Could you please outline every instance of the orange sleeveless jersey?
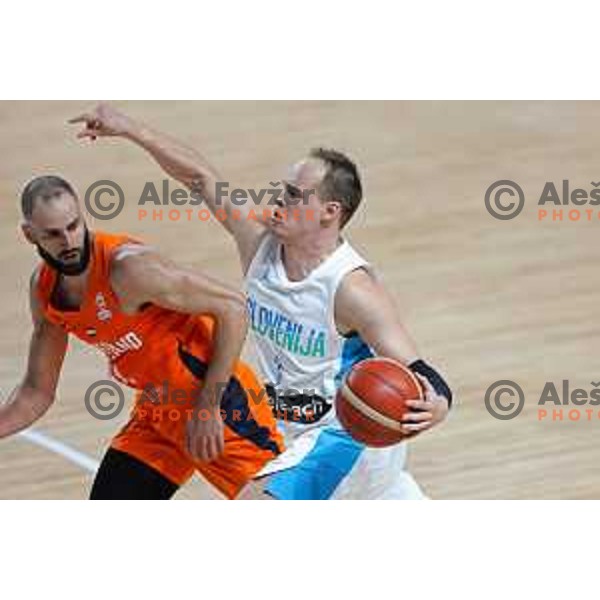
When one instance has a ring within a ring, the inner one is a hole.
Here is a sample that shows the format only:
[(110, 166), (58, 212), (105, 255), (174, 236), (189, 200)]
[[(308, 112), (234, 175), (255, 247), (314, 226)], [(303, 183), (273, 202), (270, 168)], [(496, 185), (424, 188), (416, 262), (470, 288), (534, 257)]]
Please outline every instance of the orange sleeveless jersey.
[[(185, 449), (186, 437), (185, 408), (193, 405), (193, 390), (197, 390), (213, 351), (212, 337), (214, 319), (207, 315), (189, 315), (150, 304), (132, 316), (121, 311), (118, 300), (110, 285), (110, 263), (115, 250), (125, 244), (139, 244), (143, 242), (129, 236), (94, 232), (91, 237), (92, 246), (86, 294), (78, 311), (60, 311), (51, 302), (58, 274), (44, 263), (39, 273), (37, 289), (42, 311), (48, 321), (55, 323), (85, 342), (97, 347), (107, 356), (113, 376), (127, 386), (137, 389), (136, 403), (130, 420), (114, 439), (111, 446), (132, 455), (153, 467), (173, 482), (181, 485), (197, 470), (226, 496), (232, 498), (272, 459), (282, 451), (283, 443), (271, 411), (265, 391), (253, 371), (241, 361), (236, 362), (232, 378), (221, 403), (221, 411), (225, 425), (225, 452), (217, 459), (209, 463), (194, 462)], [(142, 393), (150, 384), (159, 397), (148, 409), (148, 396)], [(184, 400), (176, 403), (171, 394), (190, 391)]]
[(79, 311), (60, 311), (51, 304), (51, 296), (56, 283), (58, 273), (43, 263), (38, 280), (38, 292), (44, 316), (51, 322), (58, 324), (71, 334), (101, 350), (107, 356), (113, 376), (127, 386), (140, 389), (150, 383), (161, 385), (171, 366), (178, 367), (177, 351), (180, 345), (205, 362), (209, 362), (211, 357), (213, 320), (210, 316), (193, 316), (151, 305), (133, 316), (120, 311), (118, 300), (110, 285), (110, 262), (115, 249), (125, 244), (140, 244), (140, 241), (126, 235), (117, 235), (95, 232), (92, 236), (92, 249), (86, 293)]

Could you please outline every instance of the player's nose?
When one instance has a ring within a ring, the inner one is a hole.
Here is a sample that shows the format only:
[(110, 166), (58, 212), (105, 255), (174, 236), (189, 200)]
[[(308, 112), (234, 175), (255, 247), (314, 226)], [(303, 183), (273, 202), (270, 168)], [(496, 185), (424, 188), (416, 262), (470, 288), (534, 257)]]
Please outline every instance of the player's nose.
[(80, 247), (77, 241), (77, 233), (74, 231), (64, 231), (63, 234), (63, 246), (65, 251), (76, 250)]

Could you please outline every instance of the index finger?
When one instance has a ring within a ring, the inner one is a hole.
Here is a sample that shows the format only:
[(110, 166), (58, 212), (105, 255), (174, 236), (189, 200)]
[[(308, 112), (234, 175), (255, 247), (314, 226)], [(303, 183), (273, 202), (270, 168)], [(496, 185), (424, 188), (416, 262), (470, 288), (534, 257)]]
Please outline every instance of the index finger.
[(404, 402), (409, 408), (424, 411), (433, 410), (434, 404), (427, 400), (417, 400), (411, 399)]
[(194, 458), (195, 454), (193, 446), (193, 438), (188, 432), (186, 435), (186, 449), (188, 454)]
[(88, 113), (83, 113), (80, 115), (75, 117), (68, 120), (67, 123), (72, 124), (94, 120), (94, 117)]

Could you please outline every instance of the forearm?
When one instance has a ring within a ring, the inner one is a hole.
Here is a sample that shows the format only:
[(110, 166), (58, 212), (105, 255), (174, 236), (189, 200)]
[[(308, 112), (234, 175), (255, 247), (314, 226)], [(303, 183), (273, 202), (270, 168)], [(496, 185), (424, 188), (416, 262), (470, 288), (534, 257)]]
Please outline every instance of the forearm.
[(248, 326), (246, 310), (244, 306), (232, 306), (216, 323), (213, 343), (214, 350), (203, 383), (202, 393), (199, 400), (199, 408), (213, 408), (219, 405), (222, 395), (231, 377), (236, 362), (241, 354), (246, 336)]
[(167, 174), (200, 195), (212, 211), (222, 207), (216, 205), (215, 187), (218, 176), (215, 171), (197, 151), (185, 145), (172, 137), (152, 129), (140, 123), (132, 123), (125, 136), (128, 139), (147, 151)]
[(427, 380), (435, 392), (446, 400), (448, 407), (452, 406), (453, 396), (450, 387), (440, 372), (433, 366), (425, 361), (420, 355), (415, 344), (403, 328), (396, 326), (395, 328), (377, 329), (374, 334), (373, 330), (367, 331), (364, 337), (370, 336), (371, 345), (376, 355), (396, 360)]
[(53, 398), (35, 389), (31, 388), (24, 384), (21, 384), (14, 389), (9, 398), (6, 404), (0, 407), (0, 438), (9, 436), (28, 427), (44, 415), (53, 402)]
[(375, 348), (377, 355), (382, 356), (396, 360), (407, 367), (412, 371), (426, 378), (432, 386), (437, 394), (446, 398), (449, 407), (452, 405), (453, 397), (450, 387), (440, 372), (433, 366), (420, 357), (414, 343), (407, 338), (403, 339), (399, 337), (387, 343), (383, 343), (377, 348)]
[(446, 399), (449, 409), (452, 405), (453, 399), (453, 394), (449, 385), (440, 372), (436, 370), (436, 368), (422, 359), (417, 359), (409, 364), (408, 367), (414, 372), (422, 376), (427, 380), (438, 395), (443, 397)]

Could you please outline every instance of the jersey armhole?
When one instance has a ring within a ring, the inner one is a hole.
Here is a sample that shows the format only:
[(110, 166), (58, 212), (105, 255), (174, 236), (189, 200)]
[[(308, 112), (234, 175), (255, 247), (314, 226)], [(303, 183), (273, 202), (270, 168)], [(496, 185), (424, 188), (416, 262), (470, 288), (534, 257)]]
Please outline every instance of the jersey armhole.
[(273, 238), (273, 234), (267, 230), (264, 233), (260, 239), (256, 250), (249, 263), (244, 276), (244, 281), (248, 281), (252, 276), (257, 267), (263, 260), (267, 250)]
[(107, 285), (113, 298), (120, 310), (122, 310), (122, 306), (121, 299), (113, 288), (111, 278), (111, 274), (114, 263), (128, 257), (151, 252), (156, 252), (156, 248), (143, 243), (133, 241), (135, 242), (127, 242), (114, 248), (111, 254), (108, 266), (107, 279)]
[(134, 243), (129, 242), (116, 247), (112, 253), (111, 260), (111, 266), (113, 261), (117, 261), (127, 257), (145, 253), (150, 252), (156, 251), (156, 248), (144, 244), (132, 242)]
[(363, 270), (377, 282), (379, 278), (373, 266), (369, 263), (365, 261), (363, 264), (359, 264), (344, 273), (336, 280), (334, 292), (332, 295), (332, 303), (330, 309), (330, 313), (332, 316), (334, 328), (337, 334), (345, 339), (349, 339), (359, 334), (354, 329), (344, 333), (338, 328), (335, 318), (335, 307), (336, 297), (340, 286), (344, 278), (352, 273), (356, 272), (358, 270)]

